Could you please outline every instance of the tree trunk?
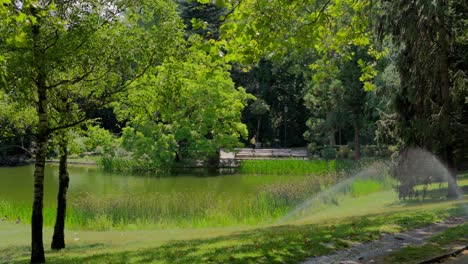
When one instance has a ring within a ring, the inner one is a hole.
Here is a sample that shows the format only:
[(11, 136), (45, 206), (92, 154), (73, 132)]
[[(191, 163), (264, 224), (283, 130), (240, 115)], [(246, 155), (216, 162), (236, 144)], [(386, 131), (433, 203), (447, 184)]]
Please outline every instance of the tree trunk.
[(342, 136), (341, 127), (338, 131), (339, 135), (339, 145), (343, 145), (342, 140)]
[(256, 143), (260, 142), (259, 141), (260, 125), (261, 121), (261, 117), (259, 117), (257, 121), (257, 126), (256, 139)]
[(66, 197), (69, 184), (69, 175), (67, 169), (67, 158), (68, 154), (67, 149), (67, 141), (64, 134), (59, 143), (61, 154), (59, 164), (59, 189), (57, 199), (57, 211), (53, 237), (51, 245), (51, 249), (59, 250), (65, 248), (65, 238), (64, 231), (65, 227), (66, 211)]
[(355, 160), (359, 160), (361, 156), (360, 149), (359, 132), (359, 128), (358, 121), (354, 121), (354, 125), (353, 123), (354, 129), (354, 156)]
[(335, 136), (336, 130), (335, 128), (331, 128), (329, 132), (329, 145), (334, 147), (335, 145), (336, 147), (336, 143)]
[(48, 130), (47, 96), (45, 86), (38, 85), (38, 92), (39, 105), (38, 110), (39, 118), (37, 140), (37, 147), (34, 176), (34, 198), (32, 211), (31, 228), (32, 242), (31, 263), (45, 263), (45, 258), (43, 244), (43, 235), (42, 231), (43, 223), (43, 212), (44, 180), (44, 173), (49, 133)]
[[(43, 216), (42, 212), (43, 208), (44, 172), (45, 166), (45, 162), (47, 150), (47, 144), (48, 138), (47, 134), (39, 133), (37, 140), (37, 149), (35, 165), (34, 178), (34, 198), (32, 211), (31, 228), (32, 249), (31, 254), (31, 263), (45, 263), (45, 258), (43, 244), (43, 235), (42, 231), (43, 223)], [(39, 125), (39, 127), (44, 127), (44, 122), (48, 121), (41, 118)]]
[[(32, 26), (33, 50), (33, 63), (36, 76), (34, 78), (35, 85), (37, 90), (38, 99), (37, 112), (39, 121), (37, 125), (37, 135), (36, 140), (37, 148), (34, 175), (34, 196), (31, 223), (31, 263), (45, 263), (45, 259), (43, 243), (43, 208), (44, 186), (44, 171), (49, 137), (48, 110), (46, 79), (45, 69), (43, 63), (43, 54), (40, 48), (40, 41), (39, 39), (40, 27), (39, 22)], [(40, 20), (37, 14), (37, 10), (31, 6), (31, 12), (33, 16)]]
[[(440, 14), (439, 17), (440, 22), (439, 31), (439, 68), (438, 68), (440, 76), (440, 95), (441, 99), (440, 104), (442, 108), (440, 126), (441, 136), (440, 141), (443, 158), (448, 169), (449, 172), (447, 176), (448, 186), (448, 191), (447, 196), (453, 198), (458, 197), (456, 177), (456, 172), (454, 162), (453, 148), (451, 147), (452, 143), (450, 140), (452, 139), (450, 124), (451, 114), (451, 104), (450, 81), (448, 57), (449, 51), (450, 53), (449, 35), (446, 29), (445, 20), (445, 14)], [(443, 10), (448, 10), (447, 1), (440, 1), (442, 11)]]
[(447, 178), (448, 186), (448, 190), (447, 197), (450, 198), (458, 198), (460, 195), (459, 191), (458, 193), (458, 188), (456, 176), (456, 166), (455, 166), (453, 150), (451, 146), (447, 146), (449, 147), (446, 147), (446, 164), (448, 173)]

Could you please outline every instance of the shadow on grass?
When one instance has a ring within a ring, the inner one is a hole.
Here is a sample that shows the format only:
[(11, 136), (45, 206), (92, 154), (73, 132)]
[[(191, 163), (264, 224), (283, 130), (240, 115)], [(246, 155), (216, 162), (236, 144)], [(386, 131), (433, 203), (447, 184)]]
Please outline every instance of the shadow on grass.
[[(29, 259), (31, 251), (29, 246), (23, 245), (19, 246), (13, 246), (4, 248), (0, 248), (0, 264), (7, 263), (27, 263)], [(109, 244), (101, 243), (89, 243), (91, 244), (77, 245), (73, 245), (66, 248), (60, 251), (53, 250), (49, 248), (47, 244), (44, 243), (46, 256), (50, 254), (58, 253), (61, 254), (66, 254), (69, 252), (83, 251), (90, 250), (102, 249), (109, 246)]]
[[(1, 248), (0, 249), (0, 263), (13, 263), (13, 261), (19, 259), (23, 259), (29, 256), (30, 252), (30, 248), (27, 246), (11, 246), (13, 247)], [(14, 261), (17, 262), (19, 261)]]
[(414, 206), (428, 204), (434, 204), (447, 202), (452, 201), (456, 201), (466, 199), (468, 198), (468, 185), (459, 186), (459, 190), (462, 197), (456, 198), (447, 198), (447, 194), (448, 190), (447, 187), (439, 188), (435, 189), (427, 190), (424, 197), (420, 191), (417, 197), (414, 198), (404, 199), (385, 205), (388, 207), (399, 206)]
[[(159, 247), (111, 253), (104, 253), (92, 254), (85, 252), (73, 252), (74, 256), (69, 256), (65, 253), (48, 256), (48, 263), (146, 263), (150, 262), (165, 263), (296, 263), (309, 257), (331, 253), (332, 251), (346, 247), (351, 243), (367, 241), (377, 239), (382, 232), (389, 232), (384, 228), (389, 225), (398, 226), (400, 231), (427, 225), (448, 216), (462, 214), (458, 208), (433, 211), (409, 212), (349, 218), (336, 223), (276, 226), (241, 232), (209, 239), (174, 241)], [(21, 263), (15, 259), (12, 263)]]

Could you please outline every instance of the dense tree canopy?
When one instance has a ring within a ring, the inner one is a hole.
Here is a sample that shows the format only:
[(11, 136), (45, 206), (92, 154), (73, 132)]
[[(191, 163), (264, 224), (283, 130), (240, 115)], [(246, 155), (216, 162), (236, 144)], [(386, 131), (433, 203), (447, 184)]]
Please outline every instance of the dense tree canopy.
[(13, 1), (6, 4), (6, 16), (16, 18), (0, 24), (0, 31), (5, 37), (0, 44), (5, 64), (5, 81), (3, 85), (8, 94), (21, 102), (31, 102), (36, 109), (38, 119), (35, 139), (36, 143), (35, 195), (32, 218), (32, 241), (31, 262), (41, 262), (45, 261), (42, 240), (42, 221), (44, 164), (47, 152), (48, 142), (52, 132), (79, 124), (88, 118), (85, 114), (88, 108), (102, 107), (111, 101), (114, 95), (124, 90), (137, 78), (143, 75), (148, 67), (161, 63), (167, 52), (177, 47), (177, 41), (182, 35), (182, 27), (175, 10), (175, 4), (164, 1), (101, 1), (57, 2)]
[(149, 74), (135, 85), (135, 90), (130, 90), (126, 97), (117, 108), (120, 117), (129, 120), (128, 125), (124, 130), (122, 140), (126, 149), (136, 152), (135, 158), (147, 157), (150, 164), (154, 162), (153, 166), (166, 165), (175, 159), (180, 160), (184, 158), (201, 158), (214, 156), (219, 148), (232, 148), (239, 145), (238, 139), (247, 136), (246, 126), (241, 123), (241, 112), (248, 99), (254, 99), (247, 94), (243, 88), (236, 88), (229, 76), (229, 66), (221, 61), (216, 61), (193, 45), (182, 58), (172, 58), (166, 61), (162, 66), (152, 69)]
[[(466, 28), (468, 17), (468, 2), (456, 0), (400, 0), (396, 1), (348, 0), (313, 0), (295, 1), (273, 0), (152, 0), (20, 1), (0, 0), (0, 164), (12, 154), (31, 153), (35, 159), (35, 183), (32, 225), (32, 262), (45, 262), (42, 240), (42, 206), (45, 157), (59, 154), (61, 162), (59, 204), (65, 201), (68, 178), (66, 163), (68, 153), (96, 152), (106, 158), (122, 158), (146, 169), (154, 169), (188, 161), (198, 163), (212, 159), (222, 147), (229, 149), (248, 145), (251, 138), (267, 147), (304, 147), (308, 144), (341, 148), (353, 147), (355, 160), (361, 157), (361, 144), (395, 145), (398, 150), (415, 146), (425, 148), (439, 155), (454, 174), (456, 168), (466, 166), (468, 118), (468, 34)], [(57, 215), (57, 223), (63, 223), (66, 205)], [(58, 224), (58, 237), (63, 240), (63, 225)]]
[[(438, 154), (452, 170), (466, 157), (466, 137), (462, 131), (467, 131), (466, 105), (463, 101), (467, 93), (468, 74), (466, 66), (466, 53), (460, 52), (467, 49), (466, 34), (466, 27), (461, 26), (467, 21), (468, 13), (468, 4), (457, 1), (383, 1), (382, 7), (380, 32), (382, 36), (388, 32), (399, 49), (396, 65), (402, 82), (396, 91), (393, 101), (395, 116), (394, 134), (404, 146), (416, 146), (426, 148)], [(453, 187), (451, 195), (455, 195)]]

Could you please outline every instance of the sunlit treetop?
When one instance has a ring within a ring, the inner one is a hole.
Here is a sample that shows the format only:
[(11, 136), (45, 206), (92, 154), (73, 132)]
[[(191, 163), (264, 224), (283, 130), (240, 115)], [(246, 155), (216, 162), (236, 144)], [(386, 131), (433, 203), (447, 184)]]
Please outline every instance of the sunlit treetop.
[[(374, 49), (372, 45), (369, 22), (372, 10), (372, 0), (313, 0), (295, 1), (273, 0), (248, 0), (220, 1), (198, 0), (203, 3), (214, 3), (228, 8), (221, 30), (221, 39), (216, 43), (219, 49), (226, 53), (225, 58), (229, 61), (237, 61), (247, 64), (256, 62), (263, 57), (274, 60), (278, 60), (292, 50), (314, 50), (320, 59), (310, 67), (316, 72), (315, 77), (317, 82), (336, 70), (334, 60), (350, 59), (352, 55), (352, 46), (365, 46), (371, 55), (378, 59), (385, 54)], [(363, 75), (361, 79), (365, 84), (365, 89), (373, 89), (373, 85), (367, 81), (375, 77), (376, 73), (371, 64), (361, 63)]]

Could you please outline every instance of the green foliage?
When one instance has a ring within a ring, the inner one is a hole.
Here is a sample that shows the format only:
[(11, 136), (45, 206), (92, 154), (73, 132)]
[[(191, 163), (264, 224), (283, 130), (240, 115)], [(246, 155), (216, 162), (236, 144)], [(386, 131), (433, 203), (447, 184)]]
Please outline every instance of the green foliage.
[[(361, 144), (361, 142), (372, 143), (374, 140), (374, 132), (375, 128), (374, 123), (378, 118), (378, 113), (376, 108), (380, 102), (373, 91), (366, 91), (361, 78), (362, 70), (362, 64), (371, 62), (373, 60), (368, 53), (366, 48), (355, 46), (351, 46), (352, 55), (345, 58), (337, 58), (332, 62), (336, 67), (335, 71), (327, 76), (313, 81), (306, 90), (304, 101), (311, 114), (307, 122), (308, 129), (304, 135), (308, 140), (315, 141), (319, 144), (335, 146), (338, 137), (339, 145), (351, 141), (357, 141), (354, 132), (358, 134), (358, 141), (354, 144)], [(347, 133), (347, 131), (353, 131), (354, 133)], [(317, 73), (315, 71), (314, 80)], [(361, 153), (357, 153), (359, 157)]]
[(257, 116), (261, 116), (269, 112), (270, 108), (263, 99), (257, 99), (255, 102), (250, 105), (250, 111), (253, 115)]
[(100, 154), (110, 153), (115, 144), (115, 139), (113, 135), (109, 131), (102, 128), (98, 126), (87, 126), (86, 136), (87, 136), (85, 143), (87, 150), (94, 151)]
[(0, 128), (0, 143), (2, 143), (2, 138), (9, 138), (20, 135), (24, 135), (27, 133), (31, 133), (37, 121), (35, 115), (34, 110), (30, 105), (24, 104), (20, 102), (14, 101), (13, 96), (10, 95), (1, 90), (0, 91)]
[(337, 156), (338, 158), (347, 159), (351, 159), (353, 156), (353, 150), (347, 146), (340, 146), (338, 152), (337, 151)]
[(162, 66), (153, 69), (137, 85), (138, 89), (132, 90), (116, 109), (122, 119), (132, 117), (128, 127), (124, 130), (122, 138), (122, 146), (133, 153), (135, 159), (146, 159), (156, 167), (166, 163), (188, 158), (204, 159), (213, 156), (219, 148), (231, 148), (240, 146), (238, 140), (247, 137), (246, 126), (241, 123), (241, 112), (249, 99), (253, 99), (242, 87), (236, 88), (229, 76), (229, 66), (222, 61), (208, 55), (194, 46), (187, 49), (187, 53), (178, 60), (174, 58), (165, 62)]
[[(393, 93), (392, 108), (393, 114), (379, 125), (390, 131), (389, 136), (393, 136), (395, 141), (406, 147), (417, 146), (426, 148), (439, 155), (451, 166), (464, 159), (461, 149), (466, 145), (466, 136), (459, 131), (466, 131), (468, 125), (466, 119), (466, 104), (463, 99), (467, 93), (467, 89), (457, 89), (457, 76), (465, 76), (460, 79), (466, 88), (467, 75), (466, 58), (467, 43), (464, 37), (466, 32), (466, 14), (467, 6), (465, 2), (455, 1), (406, 1), (385, 1), (381, 3), (379, 32), (382, 39), (388, 34), (391, 38), (393, 43), (398, 49), (396, 65), (401, 82)], [(425, 36), (437, 36), (426, 40)]]
[[(70, 139), (68, 143), (68, 153), (71, 155), (81, 155), (86, 152), (88, 152), (88, 149), (86, 145), (86, 138), (78, 133), (74, 131), (68, 133), (70, 133)], [(58, 153), (58, 151), (55, 152)]]
[[(269, 109), (268, 113), (261, 116), (253, 114), (252, 111), (244, 111), (243, 116), (243, 121), (248, 127), (249, 131), (249, 135), (257, 135), (266, 146), (281, 147), (301, 147), (305, 145), (303, 134), (306, 129), (305, 122), (309, 114), (304, 104), (303, 97), (303, 89), (307, 85), (309, 72), (308, 65), (312, 60), (312, 55), (302, 51), (288, 54), (278, 61), (263, 59), (249, 71), (245, 70), (245, 65), (238, 64), (234, 64), (231, 75), (236, 84), (242, 85), (250, 93), (256, 96), (258, 100), (263, 100)], [(257, 132), (259, 120), (261, 124)]]
[(344, 129), (348, 122), (346, 117), (347, 111), (343, 102), (344, 92), (345, 88), (339, 80), (330, 80), (317, 84), (313, 84), (311, 88), (308, 90), (304, 98), (305, 105), (311, 112), (311, 116), (307, 121), (307, 125), (309, 129), (304, 135), (308, 140), (318, 142), (321, 144), (333, 144), (335, 135), (337, 129)]
[[(21, 6), (14, 4), (6, 5), (9, 20), (0, 24), (0, 33), (8, 38), (1, 38), (0, 44), (2, 56), (5, 63), (4, 72), (5, 81), (0, 86), (11, 95), (13, 100), (29, 106), (34, 109), (38, 109), (36, 104), (39, 90), (47, 90), (45, 110), (46, 124), (48, 133), (78, 125), (88, 119), (87, 112), (106, 106), (115, 99), (115, 95), (127, 89), (130, 84), (144, 73), (148, 67), (160, 64), (167, 55), (175, 51), (183, 35), (182, 24), (176, 12), (174, 3), (156, 0), (134, 2), (124, 1), (113, 9), (108, 5), (97, 4), (93, 1), (81, 1), (79, 6), (71, 2), (45, 3), (37, 4), (32, 1), (24, 1)], [(83, 6), (94, 6), (89, 10), (85, 10)], [(11, 41), (20, 37), (21, 41)]]
[(327, 146), (325, 146), (321, 151), (321, 156), (326, 160), (331, 160), (336, 158), (337, 156), (337, 152), (335, 148)]
[(166, 135), (161, 131), (164, 129), (163, 125), (157, 125), (153, 127), (143, 125), (141, 130), (137, 131), (131, 127), (125, 127), (122, 132), (121, 143), (122, 147), (129, 152), (132, 152), (132, 156), (134, 160), (137, 160), (142, 163), (147, 163), (146, 167), (151, 167), (155, 168), (161, 166), (169, 164), (174, 160), (176, 147), (176, 142), (173, 135)]

